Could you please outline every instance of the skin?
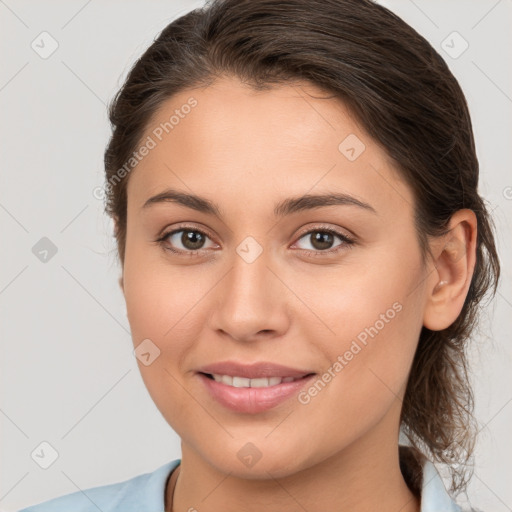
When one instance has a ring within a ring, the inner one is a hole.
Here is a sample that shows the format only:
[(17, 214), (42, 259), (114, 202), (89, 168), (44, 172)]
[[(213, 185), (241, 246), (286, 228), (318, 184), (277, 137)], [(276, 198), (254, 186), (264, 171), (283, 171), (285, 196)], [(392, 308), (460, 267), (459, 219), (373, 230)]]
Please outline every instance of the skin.
[[(385, 152), (357, 123), (342, 103), (309, 84), (284, 85), (259, 93), (232, 77), (223, 77), (209, 87), (184, 91), (165, 102), (147, 128), (146, 136), (192, 96), (199, 102), (138, 164), (129, 177), (125, 260), (121, 281), (135, 347), (149, 337), (161, 353), (148, 367), (138, 362), (145, 385), (162, 415), (181, 438), (182, 463), (174, 494), (173, 510), (273, 511), (328, 510), (418, 512), (420, 507), (400, 473), (397, 448), (401, 402), (422, 325), (441, 330), (457, 319), (467, 294), (475, 262), (476, 218), (472, 210), (459, 210), (450, 221), (451, 234), (431, 241), (434, 258), (423, 265), (413, 220), (414, 197)], [(403, 307), (308, 404), (301, 404), (295, 397), (264, 413), (244, 414), (228, 410), (211, 398), (195, 372), (202, 365), (230, 359), (240, 362), (271, 361), (323, 375), (366, 327), (371, 326), (397, 302)], [(277, 220), (273, 215), (274, 205), (287, 197), (342, 191), (370, 204), (377, 213), (352, 205), (336, 205), (298, 212)], [(223, 219), (170, 202), (141, 208), (147, 199), (169, 187), (204, 197), (219, 205)], [(164, 247), (192, 251), (181, 242), (181, 232), (159, 245), (155, 239), (186, 222), (189, 230), (199, 229), (208, 233), (198, 255), (175, 255)], [(355, 240), (351, 247), (335, 236), (323, 251), (306, 232), (330, 227)], [(337, 148), (350, 133), (365, 143), (365, 151), (351, 162)], [(235, 250), (250, 235), (264, 250), (254, 262), (248, 264)], [(262, 455), (251, 468), (241, 462), (236, 453), (250, 441)], [(318, 256), (306, 256), (305, 250), (317, 251)]]

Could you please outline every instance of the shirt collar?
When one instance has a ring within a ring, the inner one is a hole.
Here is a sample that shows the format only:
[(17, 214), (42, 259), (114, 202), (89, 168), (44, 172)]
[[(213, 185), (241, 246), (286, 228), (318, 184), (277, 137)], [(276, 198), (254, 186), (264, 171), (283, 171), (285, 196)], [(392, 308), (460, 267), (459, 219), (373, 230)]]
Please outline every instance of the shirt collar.
[(421, 503), (420, 512), (461, 512), (461, 509), (450, 496), (437, 469), (431, 461), (424, 457), (422, 467), (422, 480)]

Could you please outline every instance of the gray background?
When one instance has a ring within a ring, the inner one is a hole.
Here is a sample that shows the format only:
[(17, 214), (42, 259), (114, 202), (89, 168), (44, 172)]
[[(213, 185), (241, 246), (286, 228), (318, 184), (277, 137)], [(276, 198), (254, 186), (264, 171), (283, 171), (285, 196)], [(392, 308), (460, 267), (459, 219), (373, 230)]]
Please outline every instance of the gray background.
[[(0, 0), (2, 64), (0, 68), (1, 146), (0, 222), (3, 230), (0, 273), (1, 349), (0, 427), (1, 431), (0, 510), (9, 511), (79, 489), (120, 481), (150, 470), (180, 455), (179, 439), (161, 416), (144, 387), (133, 354), (124, 301), (117, 281), (120, 271), (116, 263), (111, 221), (102, 213), (103, 204), (93, 192), (103, 184), (102, 167), (103, 150), (110, 134), (105, 106), (120, 85), (132, 63), (171, 20), (200, 5), (203, 1), (46, 1)], [(481, 167), (481, 193), (488, 201), (498, 229), (498, 246), (503, 264), (503, 278), (496, 301), (487, 310), (472, 350), (477, 417), (482, 428), (477, 445), (475, 473), (468, 492), (473, 504), (488, 512), (512, 511), (512, 487), (510, 483), (512, 404), (510, 331), (512, 314), (512, 292), (509, 263), (511, 258), (512, 181), (510, 147), (512, 139), (511, 0), (474, 1), (390, 0), (383, 3), (423, 34), (444, 57), (465, 90), (472, 115)], [(45, 470), (30, 456), (46, 440), (58, 453), (58, 459)], [(58, 42), (58, 49), (45, 60), (31, 48), (32, 41), (48, 52), (51, 40), (40, 41), (45, 30)], [(441, 43), (446, 40), (458, 54), (465, 44), (451, 33), (456, 30), (470, 46), (456, 59), (444, 50)], [(58, 250), (44, 255), (42, 238), (47, 237)]]

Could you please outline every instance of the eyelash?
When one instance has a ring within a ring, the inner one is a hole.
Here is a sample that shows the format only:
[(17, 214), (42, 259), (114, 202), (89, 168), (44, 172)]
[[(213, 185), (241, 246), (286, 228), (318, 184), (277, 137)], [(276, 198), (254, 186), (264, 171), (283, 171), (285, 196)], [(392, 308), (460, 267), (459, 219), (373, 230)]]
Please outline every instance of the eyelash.
[[(301, 250), (305, 255), (315, 257), (334, 254), (346, 249), (350, 249), (355, 242), (356, 241), (332, 228), (319, 226), (302, 233), (297, 240), (299, 240), (306, 236), (316, 232), (324, 233), (328, 233), (338, 237), (343, 242), (334, 248), (322, 251), (323, 250), (309, 250), (303, 249)], [(168, 246), (167, 240), (170, 236), (183, 231), (188, 231), (201, 234), (201, 235), (211, 239), (211, 237), (203, 230), (188, 226), (179, 226), (181, 227), (165, 233), (158, 238), (155, 242), (160, 245), (166, 250), (184, 257), (194, 257), (204, 250), (191, 251), (187, 250), (178, 250)]]

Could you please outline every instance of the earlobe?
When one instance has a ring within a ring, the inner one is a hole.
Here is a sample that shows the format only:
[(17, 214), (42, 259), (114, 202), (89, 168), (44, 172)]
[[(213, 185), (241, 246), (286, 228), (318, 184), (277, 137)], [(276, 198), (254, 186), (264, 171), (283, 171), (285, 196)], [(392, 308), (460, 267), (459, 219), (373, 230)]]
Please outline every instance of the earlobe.
[(434, 331), (442, 330), (450, 326), (457, 318), (461, 311), (468, 292), (472, 277), (476, 260), (476, 247), (477, 221), (475, 213), (468, 209), (458, 210), (452, 217), (449, 226), (450, 232), (436, 242), (433, 250), (435, 270), (431, 273), (427, 282), (427, 293), (423, 324), (427, 328)]
[(118, 281), (119, 283), (119, 285), (123, 293), (124, 293), (124, 288), (123, 277), (121, 276)]

